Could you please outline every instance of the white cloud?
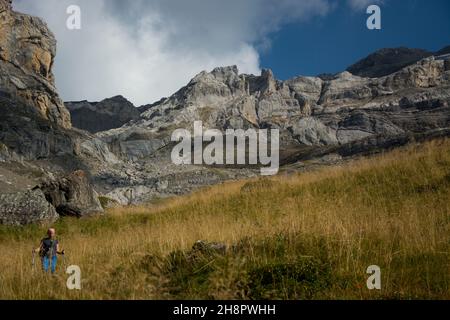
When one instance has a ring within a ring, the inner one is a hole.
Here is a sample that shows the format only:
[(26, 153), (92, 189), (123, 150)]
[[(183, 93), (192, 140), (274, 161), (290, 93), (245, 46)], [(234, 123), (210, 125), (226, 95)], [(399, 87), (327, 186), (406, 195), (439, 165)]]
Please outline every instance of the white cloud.
[[(196, 73), (219, 66), (236, 64), (243, 73), (259, 73), (259, 56), (257, 48), (268, 46), (271, 33), (278, 30), (285, 23), (307, 19), (314, 16), (327, 14), (330, 9), (328, 0), (234, 0), (230, 1), (214, 0), (135, 0), (131, 1), (115, 0), (14, 0), (14, 7), (19, 11), (36, 15), (45, 19), (58, 40), (58, 49), (55, 67), (57, 86), (64, 100), (98, 100), (119, 94), (128, 98), (137, 105), (149, 103), (171, 94), (187, 83)], [(66, 8), (73, 4), (80, 5), (82, 12), (82, 30), (71, 31), (66, 28)]]

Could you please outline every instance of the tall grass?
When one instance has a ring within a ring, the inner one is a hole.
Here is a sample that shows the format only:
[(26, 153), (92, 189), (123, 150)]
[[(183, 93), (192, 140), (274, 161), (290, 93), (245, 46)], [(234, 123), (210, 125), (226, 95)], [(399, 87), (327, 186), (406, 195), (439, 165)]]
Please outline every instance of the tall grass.
[[(38, 266), (33, 269), (31, 265), (31, 248), (37, 244), (48, 226), (31, 226), (20, 228), (0, 227), (0, 299), (250, 299), (450, 299), (450, 140), (437, 140), (425, 144), (413, 145), (374, 157), (300, 174), (227, 183), (204, 189), (187, 196), (169, 199), (157, 205), (111, 209), (105, 216), (80, 220), (64, 219), (55, 224), (61, 243), (66, 248), (67, 256), (56, 276), (43, 275)], [(69, 291), (65, 285), (64, 263), (80, 265), (82, 272), (82, 291)], [(366, 268), (371, 265), (380, 265), (382, 273), (382, 290), (368, 290)], [(228, 247), (226, 254), (193, 250), (192, 246), (198, 240), (226, 243)]]

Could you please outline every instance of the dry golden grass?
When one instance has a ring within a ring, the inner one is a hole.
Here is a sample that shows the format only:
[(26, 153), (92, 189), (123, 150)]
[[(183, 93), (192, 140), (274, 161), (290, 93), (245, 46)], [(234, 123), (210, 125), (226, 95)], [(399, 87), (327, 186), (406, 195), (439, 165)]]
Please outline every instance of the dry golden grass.
[[(18, 228), (0, 227), (0, 299), (140, 299), (201, 298), (224, 299), (248, 298), (391, 299), (449, 299), (450, 275), (450, 140), (439, 140), (402, 149), (373, 157), (297, 175), (228, 183), (204, 189), (187, 196), (166, 200), (156, 206), (131, 207), (112, 209), (105, 216), (82, 220), (64, 219), (56, 224), (60, 240), (67, 252), (66, 260), (59, 265), (76, 264), (82, 268), (82, 291), (68, 291), (65, 286), (66, 276), (61, 269), (55, 277), (43, 275), (38, 266), (34, 272), (31, 266), (31, 248), (37, 245), (47, 226)], [(199, 239), (226, 243), (230, 246), (242, 244), (237, 250), (209, 260), (200, 269), (192, 271), (189, 266), (174, 264), (174, 252), (184, 251), (186, 256), (193, 245)], [(304, 283), (289, 270), (297, 268), (301, 259), (314, 259), (315, 276)], [(366, 288), (367, 267), (374, 264), (382, 268), (382, 290), (371, 291)], [(279, 283), (254, 283), (254, 274), (282, 270)]]

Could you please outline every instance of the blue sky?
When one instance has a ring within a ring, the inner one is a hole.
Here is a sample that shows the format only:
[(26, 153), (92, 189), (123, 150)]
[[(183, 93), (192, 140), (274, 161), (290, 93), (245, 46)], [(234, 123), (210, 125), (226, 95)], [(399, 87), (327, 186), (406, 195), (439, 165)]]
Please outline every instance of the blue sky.
[(322, 73), (334, 73), (345, 70), (348, 66), (378, 49), (388, 47), (398, 47), (402, 46), (425, 49), (432, 51), (436, 51), (450, 44), (450, 0), (388, 0), (380, 4), (382, 16), (382, 30), (367, 30), (366, 25), (367, 15), (364, 10), (351, 10), (346, 6), (335, 6), (326, 17), (315, 17), (306, 22), (298, 23), (292, 23), (283, 27), (280, 31), (271, 35), (272, 42), (270, 50), (263, 50), (260, 54), (261, 66), (272, 69), (278, 78), (285, 79), (299, 75), (316, 75)]

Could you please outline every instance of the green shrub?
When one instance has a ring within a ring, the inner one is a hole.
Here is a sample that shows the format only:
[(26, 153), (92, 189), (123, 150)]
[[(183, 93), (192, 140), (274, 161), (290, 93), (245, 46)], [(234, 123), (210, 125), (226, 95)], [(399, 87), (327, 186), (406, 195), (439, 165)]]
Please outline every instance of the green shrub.
[(328, 264), (313, 258), (301, 258), (291, 262), (270, 262), (261, 266), (253, 267), (248, 271), (247, 288), (247, 296), (251, 299), (294, 299), (305, 298), (310, 299), (314, 297), (314, 294), (329, 287), (331, 283), (331, 272)]

